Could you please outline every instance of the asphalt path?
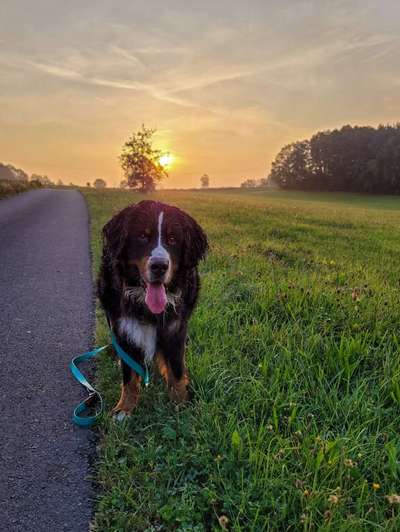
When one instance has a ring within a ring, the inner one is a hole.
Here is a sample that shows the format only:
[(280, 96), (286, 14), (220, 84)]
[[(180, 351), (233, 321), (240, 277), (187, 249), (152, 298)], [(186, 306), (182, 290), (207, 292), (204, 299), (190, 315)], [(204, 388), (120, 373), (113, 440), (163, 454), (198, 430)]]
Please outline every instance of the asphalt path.
[(83, 197), (77, 191), (45, 190), (29, 192), (0, 201), (0, 470), (0, 530), (9, 532), (20, 531), (50, 532), (69, 531), (88, 531), (91, 514), (91, 489), (89, 457), (93, 450), (92, 431), (74, 427), (71, 422), (72, 409), (82, 396), (80, 386), (70, 377), (67, 366), (72, 356), (89, 349), (92, 338), (94, 317), (87, 210)]

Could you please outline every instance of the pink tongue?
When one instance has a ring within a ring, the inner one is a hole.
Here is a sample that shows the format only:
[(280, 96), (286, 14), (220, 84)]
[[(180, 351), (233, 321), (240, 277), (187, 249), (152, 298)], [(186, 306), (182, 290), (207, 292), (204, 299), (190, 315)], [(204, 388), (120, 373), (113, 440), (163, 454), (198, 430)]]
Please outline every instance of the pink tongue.
[(162, 313), (165, 309), (167, 302), (166, 292), (163, 284), (153, 284), (147, 284), (146, 289), (146, 293), (145, 300), (146, 304), (150, 310), (154, 314), (158, 314)]

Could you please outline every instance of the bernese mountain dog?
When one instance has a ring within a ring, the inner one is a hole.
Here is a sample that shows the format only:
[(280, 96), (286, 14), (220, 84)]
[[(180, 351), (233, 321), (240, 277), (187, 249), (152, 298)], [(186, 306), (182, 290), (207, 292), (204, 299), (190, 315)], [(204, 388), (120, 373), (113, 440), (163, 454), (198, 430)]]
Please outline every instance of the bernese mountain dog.
[[(98, 279), (98, 295), (112, 331), (118, 343), (126, 353), (142, 366), (155, 359), (160, 374), (166, 382), (170, 398), (178, 403), (187, 400), (189, 380), (185, 363), (185, 350), (188, 321), (197, 302), (200, 285), (197, 267), (199, 262), (206, 254), (208, 247), (206, 234), (195, 220), (177, 207), (154, 201), (142, 201), (125, 208), (111, 219), (103, 228), (103, 250), (101, 267)], [(130, 415), (138, 403), (141, 378), (121, 359), (122, 377), (121, 396), (113, 411), (119, 420)]]

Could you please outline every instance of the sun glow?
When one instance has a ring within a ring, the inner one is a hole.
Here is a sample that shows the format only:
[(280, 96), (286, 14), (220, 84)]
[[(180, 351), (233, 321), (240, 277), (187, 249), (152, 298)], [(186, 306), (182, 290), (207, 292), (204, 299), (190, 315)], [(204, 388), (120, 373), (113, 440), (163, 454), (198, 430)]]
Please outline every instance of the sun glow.
[(159, 162), (161, 165), (162, 166), (166, 168), (171, 166), (174, 160), (174, 156), (172, 154), (168, 153), (163, 155), (159, 158)]

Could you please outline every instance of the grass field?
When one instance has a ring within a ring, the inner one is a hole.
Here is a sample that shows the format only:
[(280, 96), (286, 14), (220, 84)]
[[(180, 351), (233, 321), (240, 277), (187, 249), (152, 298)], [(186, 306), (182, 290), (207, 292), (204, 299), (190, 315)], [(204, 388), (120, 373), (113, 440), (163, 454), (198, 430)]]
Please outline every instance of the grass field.
[[(119, 396), (120, 372), (110, 357), (104, 354), (98, 366), (97, 383), (108, 404), (102, 422), (97, 479), (100, 487), (93, 527), (95, 531), (312, 530), (400, 530), (400, 485), (399, 481), (400, 341), (399, 293), (400, 281), (400, 198), (271, 192), (208, 192), (159, 192), (156, 198), (179, 206), (195, 216), (208, 232), (212, 250), (201, 268), (203, 283), (200, 303), (191, 321), (188, 363), (194, 394), (193, 402), (179, 409), (169, 402), (163, 385), (156, 380), (142, 395), (139, 408), (129, 421), (119, 425), (110, 418), (110, 409)], [(99, 266), (101, 226), (119, 209), (140, 197), (130, 192), (84, 190), (91, 214), (94, 270)], [(104, 319), (98, 311), (97, 340), (100, 345), (109, 341)]]

